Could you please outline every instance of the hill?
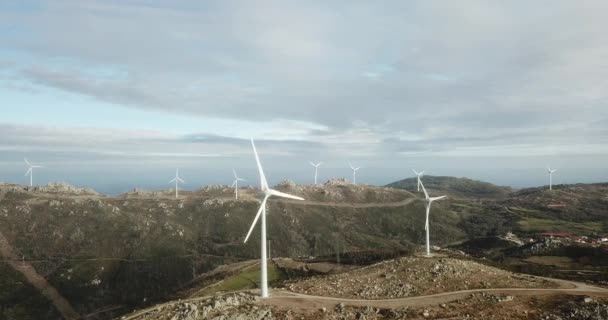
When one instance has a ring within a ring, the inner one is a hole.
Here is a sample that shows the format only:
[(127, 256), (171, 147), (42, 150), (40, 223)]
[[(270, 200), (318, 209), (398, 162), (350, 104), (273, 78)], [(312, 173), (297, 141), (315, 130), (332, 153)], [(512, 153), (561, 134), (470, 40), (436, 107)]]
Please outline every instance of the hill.
[[(123, 314), (127, 311), (166, 299), (216, 267), (259, 258), (259, 232), (257, 227), (247, 245), (241, 243), (259, 206), (260, 192), (253, 188), (241, 188), (239, 201), (234, 199), (233, 189), (227, 186), (209, 186), (199, 190), (181, 193), (178, 200), (171, 191), (136, 191), (114, 197), (100, 195), (90, 190), (55, 186), (36, 188), (13, 185), (0, 185), (0, 241), (0, 245), (6, 263), (0, 266), (0, 319), (57, 319), (59, 315), (49, 300), (29, 280), (24, 270), (33, 270), (68, 301), (76, 312), (82, 315), (94, 314), (93, 319), (106, 319)], [(306, 201), (271, 199), (268, 203), (268, 232), (272, 257), (317, 257), (319, 264), (331, 260), (358, 264), (418, 251), (424, 243), (424, 203), (419, 194), (399, 189), (350, 184), (345, 181), (335, 180), (323, 185), (299, 185), (289, 182), (280, 183), (277, 189), (305, 197)], [(471, 200), (466, 198), (451, 198), (434, 204), (430, 218), (431, 244), (441, 246), (474, 238), (502, 235), (508, 231), (533, 233), (545, 229), (549, 222), (584, 232), (608, 231), (606, 220), (605, 185), (559, 186), (551, 195), (541, 189), (523, 190), (506, 199)], [(563, 200), (569, 207), (550, 208), (546, 205)]]
[[(603, 319), (608, 313), (608, 290), (590, 287), (580, 284), (525, 275), (501, 270), (474, 262), (466, 258), (444, 257), (429, 258), (415, 257), (402, 257), (339, 273), (303, 279), (292, 279), (275, 283), (269, 299), (260, 299), (256, 290), (238, 290), (206, 296), (191, 296), (158, 305), (123, 316), (124, 320), (199, 319), (239, 319), (243, 320), (264, 319), (417, 319), (425, 318), (442, 319)], [(249, 270), (244, 268), (239, 276), (248, 277)], [(217, 284), (224, 287), (224, 281)]]
[[(32, 189), (14, 185), (2, 185), (0, 189), (0, 232), (13, 254), (2, 257), (16, 263), (0, 265), (0, 301), (2, 317), (13, 319), (55, 319), (59, 317), (50, 302), (27, 280), (19, 265), (28, 266), (27, 270), (34, 270), (69, 301), (74, 310), (82, 315), (111, 310), (96, 316), (104, 319), (164, 298), (188, 284), (199, 275), (225, 264), (259, 258), (259, 231), (255, 231), (247, 244), (241, 243), (259, 206), (257, 189), (242, 188), (240, 200), (233, 199), (233, 189), (226, 186), (213, 186), (181, 194), (179, 200), (171, 196), (171, 191), (153, 192), (138, 191), (115, 197), (104, 196), (87, 192), (51, 192), (43, 188)], [(404, 252), (416, 250), (423, 242), (424, 207), (422, 202), (406, 191), (377, 187), (342, 184), (322, 186), (303, 186), (283, 184), (277, 188), (313, 199), (301, 202), (271, 199), (268, 203), (268, 231), (273, 256), (295, 257), (324, 256), (339, 257), (349, 252), (382, 250)], [(432, 240), (439, 245), (465, 239), (469, 236), (457, 226), (460, 217), (448, 211), (449, 200), (434, 208)]]
[[(428, 192), (436, 195), (440, 194), (458, 198), (489, 199), (500, 199), (508, 197), (513, 190), (509, 187), (497, 186), (491, 183), (465, 178), (460, 178), (445, 176), (435, 176), (425, 175), (422, 179), (424, 185)], [(388, 187), (405, 190), (412, 192), (417, 192), (417, 177), (400, 180), (386, 185)]]

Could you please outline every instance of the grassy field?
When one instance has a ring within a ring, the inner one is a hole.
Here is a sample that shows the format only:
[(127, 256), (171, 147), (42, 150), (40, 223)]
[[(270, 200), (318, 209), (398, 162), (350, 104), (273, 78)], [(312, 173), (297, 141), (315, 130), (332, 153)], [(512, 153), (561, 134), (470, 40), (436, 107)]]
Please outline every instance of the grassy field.
[(600, 232), (603, 230), (603, 224), (600, 222), (588, 222), (580, 223), (558, 220), (554, 220), (531, 218), (523, 218), (518, 223), (521, 230), (528, 232), (569, 232), (575, 234), (580, 234), (582, 235)]
[[(242, 290), (259, 288), (260, 278), (260, 268), (259, 264), (255, 264), (255, 265), (242, 269), (241, 272), (232, 276), (228, 277), (221, 281), (215, 284), (202, 289), (202, 290), (193, 295), (195, 297), (212, 295), (219, 292), (226, 292)], [(273, 283), (286, 279), (285, 275), (278, 269), (274, 263), (268, 263), (268, 281), (271, 286)]]

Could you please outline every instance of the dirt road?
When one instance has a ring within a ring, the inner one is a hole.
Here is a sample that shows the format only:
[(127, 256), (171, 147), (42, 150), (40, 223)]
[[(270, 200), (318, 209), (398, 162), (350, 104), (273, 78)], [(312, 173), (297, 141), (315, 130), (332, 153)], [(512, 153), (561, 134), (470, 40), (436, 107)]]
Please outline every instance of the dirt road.
[(601, 288), (579, 283), (547, 278), (543, 278), (545, 279), (561, 283), (571, 288), (544, 289), (540, 288), (506, 288), (465, 290), (428, 295), (393, 299), (368, 300), (364, 299), (351, 299), (317, 296), (313, 296), (280, 290), (273, 291), (271, 297), (267, 299), (261, 300), (257, 303), (281, 307), (296, 308), (310, 310), (316, 310), (322, 307), (331, 308), (340, 303), (352, 306), (368, 306), (382, 308), (419, 307), (442, 304), (465, 298), (474, 293), (484, 293), (503, 294), (517, 296), (544, 295), (564, 294), (571, 295), (587, 295), (608, 297), (608, 289)]
[(300, 201), (292, 200), (274, 199), (268, 200), (274, 202), (281, 202), (296, 205), (323, 206), (330, 207), (362, 208), (387, 207), (399, 207), (406, 206), (415, 201), (419, 198), (409, 198), (400, 202), (382, 203), (367, 203), (357, 204), (345, 203), (325, 202), (307, 201), (309, 200)]
[[(448, 292), (430, 295), (409, 297), (393, 299), (381, 299), (375, 300), (339, 298), (307, 295), (283, 290), (271, 290), (271, 298), (259, 300), (258, 304), (294, 309), (309, 310), (317, 310), (323, 307), (330, 309), (341, 303), (351, 306), (369, 306), (379, 308), (421, 307), (446, 303), (465, 298), (475, 293), (483, 293), (502, 294), (516, 296), (549, 295), (561, 294), (574, 295), (583, 295), (608, 297), (608, 289), (592, 286), (582, 283), (550, 278), (539, 277), (537, 278), (553, 281), (561, 284), (562, 288), (547, 289), (539, 288), (512, 288), (478, 289)], [(141, 316), (160, 307), (164, 307), (183, 302), (193, 302), (208, 299), (209, 296), (187, 299), (160, 304), (137, 312), (120, 319), (125, 320), (136, 319)], [(237, 292), (251, 292), (258, 295), (260, 290), (242, 290)]]

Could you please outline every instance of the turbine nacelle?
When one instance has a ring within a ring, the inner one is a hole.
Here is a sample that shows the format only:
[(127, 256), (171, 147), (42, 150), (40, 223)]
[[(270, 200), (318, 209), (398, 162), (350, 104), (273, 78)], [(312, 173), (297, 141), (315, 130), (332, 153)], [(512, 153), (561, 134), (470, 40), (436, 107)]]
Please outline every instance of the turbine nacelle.
[(418, 172), (414, 169), (411, 170), (415, 173), (415, 176), (416, 174), (419, 178), (422, 177), (425, 171), (425, 170), (420, 171), (422, 172)]
[(178, 182), (185, 183), (185, 181), (180, 178), (179, 175), (179, 169), (176, 169), (176, 174), (174, 179), (173, 177), (173, 179), (169, 181), (169, 183)]
[(316, 163), (316, 164), (311, 161), (309, 161), (310, 165), (316, 168), (317, 168), (323, 164), (323, 162)]

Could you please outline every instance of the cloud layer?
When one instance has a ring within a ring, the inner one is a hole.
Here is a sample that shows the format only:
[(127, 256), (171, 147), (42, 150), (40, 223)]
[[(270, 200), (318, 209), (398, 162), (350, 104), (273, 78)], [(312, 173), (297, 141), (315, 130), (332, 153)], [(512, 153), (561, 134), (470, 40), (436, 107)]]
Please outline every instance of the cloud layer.
[[(608, 29), (608, 3), (601, 1), (508, 1), (476, 1), (440, 2), (418, 1), (346, 1), (342, 2), (306, 1), (207, 2), (185, 1), (87, 1), (65, 0), (0, 4), (0, 71), (1, 90), (40, 96), (51, 90), (87, 97), (96, 101), (137, 110), (247, 122), (260, 128), (250, 135), (267, 141), (271, 155), (319, 154), (331, 158), (357, 157), (373, 161), (389, 158), (444, 157), (512, 157), (604, 156), (608, 155), (608, 41), (603, 31)], [(27, 123), (6, 122), (1, 129), (8, 134), (2, 150), (44, 147), (74, 151), (86, 149), (78, 138), (100, 140), (98, 152), (159, 157), (158, 148), (176, 156), (235, 156), (242, 154), (243, 132), (228, 135), (209, 129), (191, 130), (191, 134), (170, 136), (163, 132), (128, 132), (132, 140), (81, 127), (75, 119), (73, 127), (45, 132), (46, 141), (39, 135), (25, 142), (26, 131), (46, 130)], [(273, 122), (272, 135), (263, 127)], [(213, 152), (206, 151), (209, 143), (213, 143)]]

